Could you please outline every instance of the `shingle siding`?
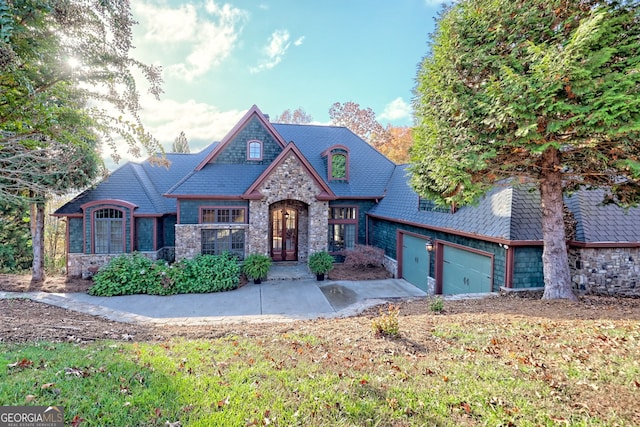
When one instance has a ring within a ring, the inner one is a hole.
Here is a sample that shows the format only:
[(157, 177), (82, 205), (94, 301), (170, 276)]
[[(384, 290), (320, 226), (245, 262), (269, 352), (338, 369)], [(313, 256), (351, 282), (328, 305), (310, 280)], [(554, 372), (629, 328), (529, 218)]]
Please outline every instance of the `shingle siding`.
[(145, 252), (155, 250), (153, 243), (154, 243), (154, 226), (155, 218), (135, 218), (135, 238), (136, 250)]
[[(222, 152), (217, 155), (213, 161), (214, 164), (232, 164), (236, 165), (247, 164), (258, 164), (269, 165), (280, 153), (283, 149), (267, 129), (263, 125), (257, 117), (253, 117), (224, 148)], [(262, 142), (263, 146), (263, 159), (259, 161), (251, 160), (247, 160), (247, 142), (251, 140), (258, 140)]]
[(513, 247), (514, 253), (514, 269), (512, 287), (517, 288), (539, 287), (544, 286), (543, 268), (542, 261), (542, 247)]
[(83, 218), (78, 218), (70, 217), (68, 220), (69, 235), (69, 239), (68, 243), (69, 247), (69, 253), (83, 253)]

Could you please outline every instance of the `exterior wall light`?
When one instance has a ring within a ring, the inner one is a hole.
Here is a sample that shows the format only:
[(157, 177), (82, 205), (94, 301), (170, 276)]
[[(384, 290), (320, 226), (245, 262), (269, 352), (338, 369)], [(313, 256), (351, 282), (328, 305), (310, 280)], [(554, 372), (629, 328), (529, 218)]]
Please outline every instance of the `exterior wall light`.
[(434, 244), (432, 239), (431, 238), (427, 238), (427, 240), (425, 244), (425, 248), (427, 252), (432, 252), (434, 249)]

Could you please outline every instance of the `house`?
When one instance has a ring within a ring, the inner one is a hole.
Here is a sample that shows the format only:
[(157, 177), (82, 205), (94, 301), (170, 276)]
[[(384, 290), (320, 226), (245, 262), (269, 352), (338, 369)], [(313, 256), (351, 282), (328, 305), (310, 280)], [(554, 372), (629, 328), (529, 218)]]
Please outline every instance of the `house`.
[[(453, 210), (443, 209), (419, 197), (409, 186), (406, 166), (396, 165), (344, 127), (271, 123), (255, 105), (223, 139), (194, 154), (167, 153), (170, 168), (155, 166), (148, 162), (127, 163), (112, 173), (110, 177), (58, 209), (54, 215), (67, 218), (67, 273), (72, 276), (89, 276), (116, 254), (138, 251), (153, 259), (171, 260), (230, 251), (241, 259), (249, 253), (268, 254), (275, 261), (305, 262), (311, 253), (325, 249), (335, 253), (358, 244), (369, 244), (385, 249), (388, 270), (429, 292), (449, 294), (496, 291), (502, 288), (533, 288), (543, 286), (540, 202), (538, 194), (523, 186), (498, 185), (476, 205)], [(575, 287), (588, 291), (640, 295), (640, 228), (640, 210), (598, 205), (597, 192), (580, 191), (565, 201), (577, 221), (575, 241), (569, 242)]]

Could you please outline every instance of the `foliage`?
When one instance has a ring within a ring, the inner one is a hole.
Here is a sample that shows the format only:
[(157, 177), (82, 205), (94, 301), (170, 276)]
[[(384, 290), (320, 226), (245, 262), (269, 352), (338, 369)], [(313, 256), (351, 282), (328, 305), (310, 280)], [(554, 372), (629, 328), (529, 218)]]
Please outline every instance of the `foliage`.
[(296, 108), (292, 113), (290, 109), (286, 109), (282, 114), (276, 117), (273, 121), (275, 123), (302, 124), (307, 124), (312, 122), (312, 116), (305, 112), (305, 110), (301, 107)]
[(430, 311), (435, 313), (439, 313), (443, 312), (444, 308), (444, 302), (442, 297), (440, 296), (436, 296), (431, 298), (430, 297), (429, 307)]
[(373, 331), (376, 336), (381, 336), (396, 337), (400, 335), (399, 328), (399, 321), (398, 317), (399, 311), (399, 307), (390, 303), (386, 308), (386, 312), (383, 308), (379, 308), (379, 316), (372, 319), (371, 325)]
[(174, 141), (172, 145), (171, 152), (176, 153), (190, 153), (190, 150), (188, 141), (184, 132), (185, 131), (181, 131), (179, 135)]
[(314, 253), (309, 256), (308, 263), (310, 269), (312, 273), (317, 275), (321, 274), (325, 274), (333, 269), (333, 265), (334, 259), (328, 252), (324, 251), (320, 251)]
[(389, 124), (385, 129), (388, 135), (388, 140), (383, 144), (377, 147), (379, 151), (395, 163), (398, 164), (405, 164), (409, 162), (410, 158), (409, 152), (410, 148), (413, 143), (412, 128), (405, 126), (392, 126)]
[(0, 204), (0, 272), (21, 272), (29, 269), (32, 261), (31, 244), (31, 237), (29, 225), (29, 209), (27, 203), (19, 202)]
[(107, 265), (103, 266), (93, 278), (94, 282), (88, 294), (103, 296), (142, 294), (161, 295), (168, 295), (180, 293), (202, 293), (224, 291), (236, 288), (239, 282), (240, 268), (236, 258), (228, 255), (201, 255), (189, 260), (183, 260), (173, 265), (160, 261), (155, 262), (138, 253), (120, 255), (112, 259)]
[(226, 291), (234, 289), (238, 286), (241, 269), (237, 257), (229, 253), (224, 253), (220, 255), (199, 255), (191, 259), (186, 259), (179, 262), (175, 267), (182, 269), (182, 276), (180, 281), (176, 285), (178, 293), (200, 293)]
[(495, 0), (464, 0), (444, 9), (431, 36), (430, 50), (417, 72), (414, 107), (416, 125), (411, 153), (411, 184), (420, 195), (448, 206), (473, 203), (500, 179), (513, 179), (536, 183), (541, 193), (543, 219), (545, 298), (573, 298), (562, 221), (562, 191), (594, 187), (604, 187), (611, 193), (606, 201), (632, 205), (640, 202), (640, 95), (640, 55), (640, 17), (633, 1)]
[(262, 279), (266, 278), (272, 262), (271, 258), (267, 256), (262, 254), (255, 253), (247, 256), (244, 260), (242, 266), (242, 270), (247, 277), (251, 279)]
[(360, 105), (354, 102), (349, 101), (342, 104), (337, 102), (332, 105), (329, 111), (330, 118), (333, 125), (346, 127), (358, 136), (373, 146), (378, 148), (387, 143), (389, 136), (385, 129), (376, 119), (374, 111), (370, 108), (366, 108), (360, 109)]
[(378, 267), (383, 265), (385, 253), (383, 249), (368, 245), (363, 245), (357, 244), (351, 249), (343, 251), (345, 257), (344, 264), (354, 268), (363, 268)]

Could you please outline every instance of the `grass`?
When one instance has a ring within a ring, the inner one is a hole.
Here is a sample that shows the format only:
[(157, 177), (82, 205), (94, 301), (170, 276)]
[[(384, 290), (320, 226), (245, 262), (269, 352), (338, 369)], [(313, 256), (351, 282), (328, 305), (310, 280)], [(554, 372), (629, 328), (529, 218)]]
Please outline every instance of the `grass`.
[(589, 426), (638, 425), (640, 418), (635, 406), (640, 385), (640, 328), (637, 322), (610, 323), (584, 320), (577, 325), (517, 319), (505, 324), (468, 325), (460, 323), (433, 323), (425, 328), (421, 352), (396, 351), (403, 338), (377, 338), (384, 345), (368, 348), (371, 337), (347, 341), (299, 332), (257, 337), (231, 336), (207, 340), (176, 339), (158, 343), (100, 342), (82, 345), (66, 343), (0, 344), (0, 405), (63, 405), (66, 423), (84, 426), (159, 426), (180, 421), (180, 426), (266, 426), (415, 426), (434, 425), (549, 426), (558, 425)]

